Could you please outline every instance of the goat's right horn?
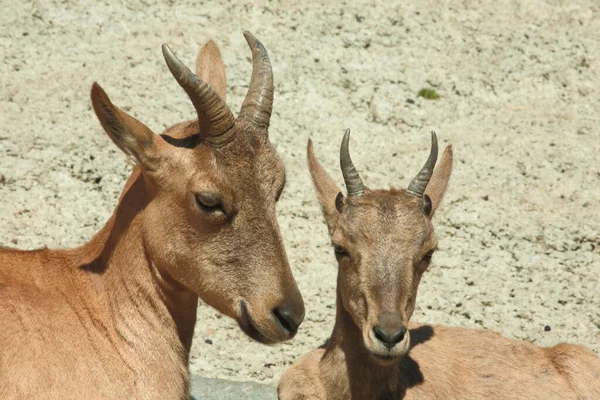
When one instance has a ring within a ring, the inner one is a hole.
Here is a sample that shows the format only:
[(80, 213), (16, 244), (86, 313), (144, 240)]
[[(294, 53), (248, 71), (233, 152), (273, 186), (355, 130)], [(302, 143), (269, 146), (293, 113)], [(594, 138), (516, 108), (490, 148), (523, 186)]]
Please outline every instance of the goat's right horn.
[(271, 63), (267, 52), (262, 43), (253, 35), (249, 32), (245, 31), (244, 36), (252, 52), (253, 63), (251, 79), (248, 91), (239, 113), (238, 118), (242, 118), (247, 120), (257, 127), (266, 129), (268, 128), (272, 110), (274, 93), (273, 74)]
[(437, 160), (438, 152), (437, 136), (433, 130), (431, 133), (431, 147), (429, 157), (415, 178), (412, 180), (407, 189), (408, 193), (419, 198), (423, 197), (426, 188), (432, 175)]
[(349, 147), (350, 129), (346, 129), (341, 145), (340, 152), (340, 164), (349, 197), (364, 195), (365, 187), (351, 159), (349, 152)]
[(170, 71), (179, 84), (186, 92), (197, 112), (201, 138), (211, 144), (217, 146), (225, 144), (229, 142), (233, 139), (234, 131), (232, 128), (235, 122), (232, 112), (227, 105), (214, 89), (207, 83), (198, 78), (196, 75), (175, 56), (167, 44), (162, 44), (162, 50), (163, 54)]

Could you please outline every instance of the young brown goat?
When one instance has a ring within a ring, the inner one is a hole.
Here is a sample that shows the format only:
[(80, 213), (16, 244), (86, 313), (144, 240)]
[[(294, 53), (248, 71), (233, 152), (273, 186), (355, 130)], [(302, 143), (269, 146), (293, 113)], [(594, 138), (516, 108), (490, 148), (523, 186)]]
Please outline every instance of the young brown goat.
[(337, 286), (337, 305), (336, 322), (331, 338), (324, 346), (309, 353), (283, 374), (277, 388), (281, 400), (302, 399), (343, 400), (404, 399), (408, 400), (453, 399), (467, 400), (494, 399), (515, 400), (580, 399), (600, 399), (600, 359), (584, 347), (563, 344), (550, 348), (537, 347), (527, 343), (508, 339), (489, 331), (449, 327), (408, 324), (414, 309), (418, 286), (422, 275), (427, 268), (436, 245), (431, 219), (444, 195), (452, 168), (452, 149), (448, 145), (436, 170), (437, 140), (432, 133), (432, 148), (427, 162), (407, 190), (370, 190), (365, 188), (349, 156), (347, 131), (341, 146), (341, 166), (349, 196), (343, 197), (337, 186), (316, 160), (310, 140), (308, 146), (309, 167), (329, 230), (339, 266)]
[(0, 399), (181, 399), (189, 397), (187, 363), (195, 325), (198, 297), (235, 320), (249, 336), (266, 344), (291, 339), (304, 317), (303, 299), (292, 276), (276, 218), (275, 204), (285, 184), (284, 167), (267, 136), (273, 98), (273, 79), (270, 61), (264, 46), (249, 32), (244, 33), (253, 55), (253, 69), (248, 93), (236, 120), (225, 102), (225, 71), (219, 51), (213, 41), (205, 45), (198, 56), (196, 76), (163, 45), (163, 51), (168, 67), (197, 110), (198, 119), (173, 126), (161, 135), (154, 135), (150, 129), (112, 104), (100, 86), (94, 83), (91, 93), (93, 107), (104, 129), (118, 147), (138, 162), (126, 185), (113, 215), (91, 241), (77, 249), (27, 251), (0, 249)]

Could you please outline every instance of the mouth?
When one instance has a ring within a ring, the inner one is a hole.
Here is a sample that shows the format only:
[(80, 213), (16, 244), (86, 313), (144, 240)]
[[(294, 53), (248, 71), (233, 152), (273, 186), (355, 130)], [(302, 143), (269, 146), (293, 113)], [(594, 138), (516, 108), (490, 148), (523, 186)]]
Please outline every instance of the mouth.
[(403, 356), (401, 355), (394, 355), (390, 354), (384, 355), (374, 353), (370, 353), (376, 361), (382, 364), (387, 365), (395, 363)]
[(372, 354), (376, 359), (383, 360), (387, 361), (396, 359), (399, 356), (389, 355), (381, 355), (373, 353)]
[(240, 305), (241, 310), (241, 314), (238, 320), (238, 324), (244, 333), (252, 339), (260, 343), (265, 344), (273, 344), (274, 342), (261, 333), (256, 326), (248, 310), (246, 303), (243, 300)]

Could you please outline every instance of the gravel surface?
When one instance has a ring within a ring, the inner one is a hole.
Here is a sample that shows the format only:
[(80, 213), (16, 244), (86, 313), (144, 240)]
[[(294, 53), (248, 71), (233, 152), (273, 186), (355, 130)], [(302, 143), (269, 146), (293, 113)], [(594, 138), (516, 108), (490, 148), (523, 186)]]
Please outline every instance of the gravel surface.
[[(275, 70), (276, 96), (270, 136), (287, 165), (288, 183), (279, 205), (280, 220), (293, 270), (306, 301), (307, 317), (294, 341), (269, 348), (249, 341), (232, 321), (201, 304), (191, 360), (191, 371), (204, 376), (274, 383), (286, 367), (327, 338), (333, 326), (336, 265), (305, 162), (306, 140), (312, 136), (317, 154), (337, 182), (342, 181), (338, 165), (338, 146), (345, 127), (353, 128), (353, 159), (368, 187), (406, 186), (427, 156), (430, 129), (437, 132), (442, 145), (453, 143), (457, 162), (445, 203), (435, 217), (440, 249), (422, 282), (414, 321), (496, 329), (507, 336), (546, 345), (568, 341), (600, 351), (600, 135), (600, 6), (597, 1), (402, 1), (383, 6), (364, 0), (322, 5), (313, 1), (259, 1), (254, 5), (221, 1), (11, 1), (1, 0), (0, 45), (2, 56), (0, 83), (0, 244), (21, 248), (78, 246), (90, 238), (110, 216), (131, 166), (103, 132), (91, 109), (88, 92), (93, 81), (101, 83), (114, 102), (158, 132), (177, 122), (194, 117), (193, 108), (166, 68), (159, 46), (167, 41), (181, 59), (192, 66), (200, 46), (211, 37), (220, 45), (228, 71), (228, 103), (237, 111), (246, 93), (251, 70), (250, 53), (242, 35), (244, 28), (253, 32), (269, 50)], [(441, 98), (432, 101), (416, 95), (422, 88), (433, 88)]]

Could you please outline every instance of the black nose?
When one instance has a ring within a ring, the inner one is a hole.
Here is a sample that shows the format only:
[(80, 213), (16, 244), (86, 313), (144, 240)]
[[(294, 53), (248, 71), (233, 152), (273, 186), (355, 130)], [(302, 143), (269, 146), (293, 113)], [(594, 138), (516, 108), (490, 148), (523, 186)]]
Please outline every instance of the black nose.
[(403, 340), (407, 330), (404, 326), (397, 328), (389, 329), (391, 328), (385, 328), (381, 326), (376, 325), (373, 327), (373, 331), (376, 338), (381, 342), (389, 349), (390, 349)]
[(295, 304), (285, 304), (281, 305), (273, 310), (273, 313), (276, 319), (280, 324), (290, 335), (294, 335), (297, 331), (299, 326), (303, 321), (305, 312), (304, 307), (302, 302), (300, 307)]

